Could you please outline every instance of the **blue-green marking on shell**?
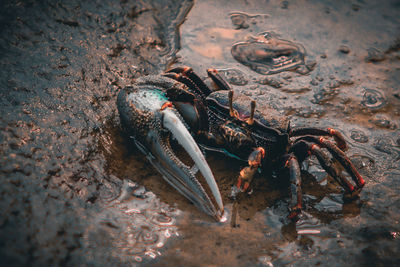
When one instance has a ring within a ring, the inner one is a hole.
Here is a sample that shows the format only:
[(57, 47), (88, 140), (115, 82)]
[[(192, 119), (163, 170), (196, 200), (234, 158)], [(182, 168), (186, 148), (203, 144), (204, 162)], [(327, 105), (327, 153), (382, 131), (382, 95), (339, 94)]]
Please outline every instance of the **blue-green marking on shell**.
[(134, 105), (139, 109), (145, 111), (152, 111), (152, 112), (156, 111), (160, 109), (164, 103), (168, 102), (168, 100), (164, 92), (160, 90), (155, 90), (154, 88), (144, 89), (143, 88), (140, 90), (135, 92), (128, 95), (128, 101)]

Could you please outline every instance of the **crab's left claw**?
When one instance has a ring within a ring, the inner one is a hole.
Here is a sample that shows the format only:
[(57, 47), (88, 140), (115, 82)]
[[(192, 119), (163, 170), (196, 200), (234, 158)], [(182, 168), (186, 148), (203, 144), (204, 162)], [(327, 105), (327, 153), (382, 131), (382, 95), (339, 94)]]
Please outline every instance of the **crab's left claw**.
[[(122, 90), (118, 97), (118, 107), (122, 123), (134, 139), (138, 147), (145, 153), (152, 164), (163, 176), (163, 178), (178, 190), (182, 194), (203, 210), (218, 220), (222, 219), (224, 210), (221, 195), (213, 175), (201, 151), (182, 121), (182, 118), (178, 112), (168, 100), (162, 90), (158, 90), (147, 83), (145, 88), (139, 85)], [(176, 140), (186, 152), (194, 163), (194, 166), (187, 166), (176, 154), (171, 146), (170, 142), (171, 136)], [(199, 176), (195, 176), (199, 170), (204, 181), (201, 183)]]

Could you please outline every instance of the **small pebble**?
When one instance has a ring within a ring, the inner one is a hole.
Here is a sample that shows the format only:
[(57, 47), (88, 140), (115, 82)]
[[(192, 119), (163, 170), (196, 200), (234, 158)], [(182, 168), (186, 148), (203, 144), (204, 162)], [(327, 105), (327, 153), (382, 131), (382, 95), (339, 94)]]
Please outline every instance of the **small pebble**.
[(366, 51), (368, 51), (368, 55), (365, 59), (366, 62), (377, 62), (385, 60), (385, 56), (384, 53), (379, 50), (375, 48), (370, 48)]
[(345, 54), (348, 54), (350, 51), (349, 47), (345, 45), (341, 45), (339, 48), (339, 51)]
[(352, 10), (355, 11), (360, 11), (358, 10), (362, 7), (361, 6), (356, 4), (352, 4)]
[(317, 63), (317, 61), (315, 60), (309, 60), (306, 62), (306, 66), (310, 71), (314, 69)]

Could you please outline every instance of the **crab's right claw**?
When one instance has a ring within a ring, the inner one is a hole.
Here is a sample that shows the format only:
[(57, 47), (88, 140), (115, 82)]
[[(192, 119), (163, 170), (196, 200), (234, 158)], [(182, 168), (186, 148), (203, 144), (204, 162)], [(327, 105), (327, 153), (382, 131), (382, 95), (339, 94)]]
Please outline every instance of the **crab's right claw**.
[[(122, 122), (126, 128), (139, 127), (146, 135), (138, 134), (138, 130), (132, 129), (134, 139), (138, 147), (145, 153), (152, 164), (163, 176), (163, 178), (197, 206), (218, 220), (222, 219), (224, 210), (221, 195), (213, 175), (201, 151), (186, 127), (181, 120), (182, 118), (174, 107), (168, 101), (163, 94), (155, 90), (146, 90), (145, 95), (142, 90), (130, 90), (130, 92), (122, 91), (118, 98), (118, 106), (120, 113)], [(194, 162), (194, 166), (188, 166), (180, 160), (171, 146), (170, 141), (171, 137), (175, 138)], [(201, 175), (195, 175), (200, 171), (203, 182), (199, 180)], [(152, 104), (147, 106), (146, 102)], [(144, 121), (147, 125), (142, 125)], [(141, 115), (146, 117), (140, 118)], [(144, 97), (148, 99), (141, 99)]]

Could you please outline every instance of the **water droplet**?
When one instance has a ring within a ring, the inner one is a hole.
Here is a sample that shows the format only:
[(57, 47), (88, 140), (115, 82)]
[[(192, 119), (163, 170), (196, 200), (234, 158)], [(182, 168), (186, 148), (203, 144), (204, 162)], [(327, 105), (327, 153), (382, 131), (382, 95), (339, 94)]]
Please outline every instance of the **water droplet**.
[(361, 143), (367, 143), (368, 141), (369, 140), (367, 135), (363, 132), (361, 130), (353, 129), (351, 132), (351, 138), (355, 141)]
[(377, 150), (388, 154), (392, 154), (393, 152), (393, 143), (391, 139), (387, 137), (382, 136), (382, 137), (376, 139), (375, 145), (374, 146)]
[(362, 176), (373, 177), (374, 173), (376, 173), (377, 169), (375, 162), (375, 160), (368, 156), (364, 155), (353, 155), (351, 158), (352, 163), (353, 163)]
[(393, 130), (397, 128), (397, 125), (393, 122), (387, 117), (386, 116), (381, 114), (377, 114), (372, 119), (368, 120), (373, 123), (377, 126), (382, 128), (389, 129)]
[(156, 254), (155, 253), (151, 251), (148, 251), (144, 254), (147, 256), (151, 257), (152, 259), (156, 258)]
[(250, 24), (254, 24), (258, 23), (256, 21), (257, 18), (265, 17), (264, 18), (268, 17), (268, 15), (260, 15), (262, 14), (256, 15), (252, 15), (242, 12), (233, 12), (229, 14), (229, 15), (231, 19), (232, 23), (236, 30), (241, 29), (245, 29), (249, 28)]
[(278, 79), (266, 77), (267, 78), (261, 78), (256, 80), (255, 82), (256, 82), (263, 85), (267, 85), (271, 86), (275, 88), (281, 88), (283, 83), (283, 81), (278, 80)]
[(286, 1), (282, 1), (281, 4), (281, 8), (284, 9), (288, 9), (289, 3), (289, 2), (285, 0)]
[(361, 104), (366, 107), (370, 109), (374, 109), (374, 110), (382, 108), (386, 105), (387, 102), (385, 97), (382, 92), (372, 89), (365, 89), (365, 90)]
[(157, 223), (159, 225), (169, 225), (173, 223), (173, 222), (172, 218), (167, 215), (166, 213), (160, 212), (155, 215), (153, 219), (155, 223)]
[(164, 235), (165, 235), (166, 239), (167, 238), (171, 237), (171, 235), (169, 231), (167, 230)]
[(249, 28), (249, 26), (248, 21), (250, 17), (248, 14), (241, 12), (233, 12), (235, 13), (231, 13), (230, 16), (232, 23), (235, 27), (235, 29), (245, 29)]
[(340, 52), (344, 54), (348, 54), (350, 51), (349, 47), (345, 45), (340, 45), (339, 50)]
[(157, 233), (153, 232), (152, 231), (149, 227), (145, 226), (142, 226), (142, 230), (139, 237), (139, 240), (141, 236), (141, 241), (146, 244), (154, 244), (158, 241), (159, 237), (158, 237)]

